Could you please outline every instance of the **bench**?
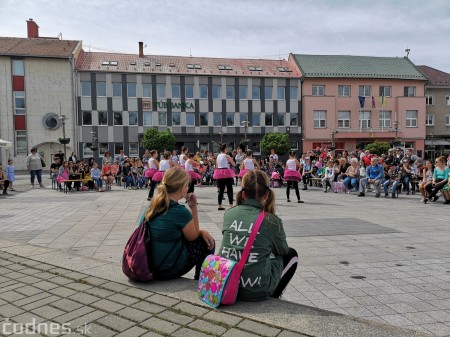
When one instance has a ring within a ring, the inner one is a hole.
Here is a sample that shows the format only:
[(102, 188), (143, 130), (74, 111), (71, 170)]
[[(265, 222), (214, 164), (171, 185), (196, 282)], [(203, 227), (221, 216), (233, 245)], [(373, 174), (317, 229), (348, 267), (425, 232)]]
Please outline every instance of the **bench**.
[(80, 182), (80, 186), (83, 181), (82, 179), (68, 179), (70, 180), (66, 180), (62, 182), (63, 188), (63, 192), (67, 194), (68, 190), (69, 190), (67, 184), (65, 183), (69, 183)]
[(313, 177), (308, 179), (312, 182), (314, 182), (315, 187), (320, 187), (320, 188), (324, 187), (322, 185), (322, 178), (317, 177)]

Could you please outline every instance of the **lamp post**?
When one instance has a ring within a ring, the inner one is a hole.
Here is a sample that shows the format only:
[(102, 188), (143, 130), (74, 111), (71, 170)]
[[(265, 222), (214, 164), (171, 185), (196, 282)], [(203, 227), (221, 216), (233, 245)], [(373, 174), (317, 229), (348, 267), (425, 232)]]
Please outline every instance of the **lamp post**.
[(221, 131), (219, 132), (220, 138), (220, 144), (222, 144), (223, 140), (223, 132)]
[(435, 159), (435, 154), (434, 139), (434, 135), (435, 134), (431, 133), (431, 154), (432, 152), (431, 158), (433, 164)]
[(335, 145), (334, 141), (335, 137), (334, 139), (336, 133), (338, 133), (338, 130), (333, 130), (331, 133), (331, 149), (333, 157), (335, 156)]
[(245, 130), (245, 134), (244, 143), (246, 147), (246, 150), (248, 150), (248, 147), (249, 139), (247, 139), (247, 136), (249, 121), (247, 120), (243, 121), (240, 123), (244, 126)]
[[(63, 135), (63, 139), (66, 139), (65, 128), (65, 122), (66, 116), (64, 115), (60, 115), (61, 122), (62, 126)], [(63, 145), (64, 151), (64, 158), (68, 158), (66, 156), (66, 144), (65, 141)]]

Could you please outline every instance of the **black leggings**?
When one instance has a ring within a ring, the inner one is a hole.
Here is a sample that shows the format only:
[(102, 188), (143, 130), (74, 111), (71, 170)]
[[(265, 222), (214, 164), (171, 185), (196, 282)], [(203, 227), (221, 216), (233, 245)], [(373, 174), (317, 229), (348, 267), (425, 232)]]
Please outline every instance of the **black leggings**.
[(271, 297), (278, 298), (280, 297), (290, 281), (294, 275), (297, 268), (298, 262), (298, 255), (295, 249), (289, 247), (288, 254), (283, 256), (283, 269), (282, 276), (276, 288)]
[(436, 195), (448, 182), (448, 180), (440, 180), (440, 178), (438, 182), (437, 180), (434, 188), (433, 188), (432, 184), (430, 184), (426, 185), (425, 189), (429, 194), (428, 199), (430, 199), (436, 196)]
[(225, 187), (227, 188), (227, 192), (229, 203), (231, 206), (233, 203), (233, 182), (234, 182), (233, 178), (226, 178), (222, 179), (218, 179), (217, 182), (219, 188), (218, 199), (218, 205), (222, 205), (222, 201), (225, 189)]
[(187, 193), (194, 193), (194, 190), (196, 182), (195, 180), (191, 179)]
[(150, 188), (148, 196), (148, 198), (153, 198), (154, 193), (155, 189), (155, 188), (157, 185), (159, 183), (152, 180), (150, 180)]
[(298, 184), (298, 181), (289, 181), (288, 179), (287, 183), (287, 187), (286, 191), (287, 199), (289, 199), (290, 193), (290, 189), (292, 188), (294, 189), (298, 200), (300, 200), (300, 196)]
[(195, 273), (194, 278), (198, 281), (201, 267), (205, 259), (208, 255), (214, 254), (215, 250), (215, 241), (213, 249), (208, 249), (206, 243), (201, 236), (194, 241), (190, 241), (184, 240), (184, 246), (188, 253), (188, 257), (185, 265), (182, 271), (180, 276), (181, 276), (187, 273), (195, 266)]
[(307, 173), (309, 174), (304, 174), (302, 177), (303, 184), (306, 186), (310, 180), (311, 176), (311, 174)]

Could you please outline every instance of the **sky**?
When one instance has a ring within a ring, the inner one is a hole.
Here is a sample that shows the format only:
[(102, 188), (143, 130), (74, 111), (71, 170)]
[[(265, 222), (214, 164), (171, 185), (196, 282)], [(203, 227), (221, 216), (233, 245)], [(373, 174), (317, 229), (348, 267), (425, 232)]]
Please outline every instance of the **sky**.
[(85, 51), (123, 52), (137, 54), (139, 40), (147, 44), (144, 53), (151, 55), (175, 55), (180, 56), (287, 59), (290, 53), (326, 55), (357, 55), (402, 57), (406, 55), (405, 49), (410, 48), (409, 58), (417, 65), (427, 65), (450, 73), (450, 0), (379, 0), (375, 1), (351, 0), (149, 0), (0, 0), (0, 36), (26, 37), (26, 19), (33, 18), (40, 27), (40, 35), (56, 37), (61, 32), (63, 39), (82, 40)]

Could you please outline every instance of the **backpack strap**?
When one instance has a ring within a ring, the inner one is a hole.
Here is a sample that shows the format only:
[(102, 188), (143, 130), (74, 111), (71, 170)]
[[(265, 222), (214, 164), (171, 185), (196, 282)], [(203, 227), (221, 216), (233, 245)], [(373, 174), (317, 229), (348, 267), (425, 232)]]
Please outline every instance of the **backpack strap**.
[(243, 253), (239, 262), (238, 263), (239, 265), (242, 270), (247, 260), (250, 253), (257, 234), (264, 218), (265, 216), (265, 212), (261, 211), (258, 216), (252, 228), (250, 236), (245, 246)]

